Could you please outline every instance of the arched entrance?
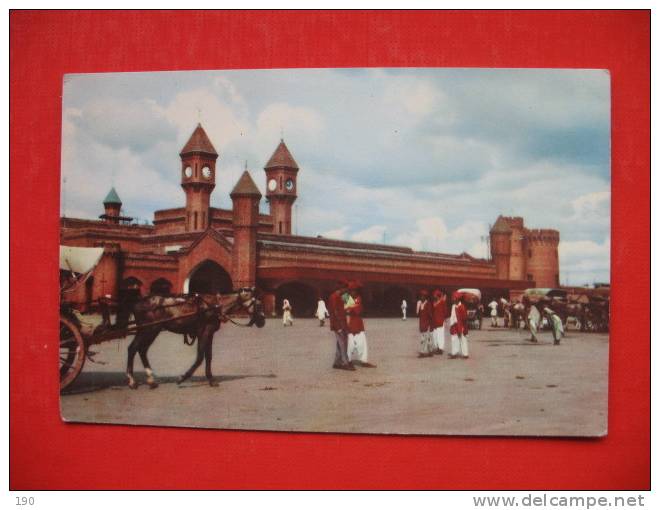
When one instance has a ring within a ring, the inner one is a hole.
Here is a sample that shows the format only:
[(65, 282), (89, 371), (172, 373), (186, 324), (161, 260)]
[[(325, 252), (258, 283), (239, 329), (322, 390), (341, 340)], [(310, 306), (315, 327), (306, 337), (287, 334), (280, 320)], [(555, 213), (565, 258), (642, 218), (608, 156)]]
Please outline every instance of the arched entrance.
[(233, 291), (233, 284), (230, 276), (225, 269), (215, 262), (210, 260), (206, 260), (193, 269), (184, 283), (184, 293), (214, 294), (219, 293), (229, 293)]
[(172, 287), (173, 287), (172, 283), (168, 280), (164, 278), (159, 278), (152, 283), (150, 289), (150, 294), (155, 295), (166, 296), (171, 295)]
[(289, 300), (293, 310), (293, 316), (303, 318), (312, 317), (316, 309), (318, 297), (317, 291), (309, 285), (301, 282), (291, 282), (280, 285), (277, 289), (276, 294), (276, 315), (281, 317), (282, 311), (282, 303), (285, 298)]
[(408, 313), (410, 316), (415, 309), (415, 303), (412, 298), (412, 295), (406, 288), (398, 286), (392, 286), (385, 289), (383, 296), (382, 307), (382, 311), (385, 316), (394, 316), (401, 315), (401, 305), (403, 300), (406, 299)]

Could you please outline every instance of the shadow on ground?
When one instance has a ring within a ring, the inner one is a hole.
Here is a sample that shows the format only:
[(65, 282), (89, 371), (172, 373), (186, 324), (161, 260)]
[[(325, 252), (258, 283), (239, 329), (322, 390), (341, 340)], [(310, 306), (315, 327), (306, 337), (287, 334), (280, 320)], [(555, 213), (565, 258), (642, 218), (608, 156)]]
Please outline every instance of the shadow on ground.
[[(68, 395), (88, 393), (109, 389), (124, 389), (129, 390), (127, 383), (127, 378), (125, 372), (99, 372), (97, 373), (82, 373), (69, 388), (62, 392), (62, 395)], [(259, 378), (270, 379), (278, 377), (272, 374), (245, 374), (225, 375), (215, 376), (214, 381), (219, 384), (230, 381), (252, 378)], [(205, 376), (194, 376), (178, 386), (182, 389), (209, 385)], [(176, 385), (178, 376), (157, 377), (158, 385), (172, 384)], [(142, 373), (135, 373), (135, 377), (138, 383), (141, 387), (148, 388), (146, 381), (146, 374)]]

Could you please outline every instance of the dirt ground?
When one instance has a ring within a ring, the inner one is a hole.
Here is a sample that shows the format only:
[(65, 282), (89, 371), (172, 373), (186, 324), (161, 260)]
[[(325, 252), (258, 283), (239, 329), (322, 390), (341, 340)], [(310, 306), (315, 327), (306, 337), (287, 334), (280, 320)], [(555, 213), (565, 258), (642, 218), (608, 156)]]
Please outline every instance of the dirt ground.
[[(601, 436), (607, 434), (608, 335), (569, 331), (559, 347), (553, 344), (550, 332), (542, 332), (540, 344), (527, 343), (528, 332), (490, 328), (485, 320), (483, 330), (469, 332), (470, 358), (450, 360), (446, 355), (417, 359), (417, 320), (365, 319), (371, 362), (377, 364), (375, 369), (359, 368), (353, 372), (332, 369), (335, 341), (327, 325), (322, 329), (314, 319), (297, 319), (292, 327), (283, 327), (280, 320), (269, 319), (264, 329), (224, 325), (214, 338), (213, 371), (220, 386), (211, 388), (203, 377), (203, 365), (191, 380), (179, 386), (175, 381), (192, 363), (197, 349), (184, 345), (181, 336), (162, 332), (148, 353), (160, 386), (154, 390), (143, 384), (136, 390), (128, 389), (124, 372), (129, 338), (92, 347), (100, 364), (87, 362), (80, 376), (61, 398), (61, 414), (65, 421), (119, 423), (239, 429), (366, 433), (500, 435)], [(146, 379), (136, 355), (137, 380), (142, 383)]]

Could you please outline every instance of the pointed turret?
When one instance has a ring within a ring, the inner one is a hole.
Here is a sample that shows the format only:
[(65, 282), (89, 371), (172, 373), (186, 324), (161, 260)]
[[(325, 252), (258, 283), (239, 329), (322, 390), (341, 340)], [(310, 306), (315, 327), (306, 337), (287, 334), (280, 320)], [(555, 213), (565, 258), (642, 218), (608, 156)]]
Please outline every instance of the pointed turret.
[(230, 194), (230, 197), (233, 198), (237, 196), (252, 196), (260, 198), (262, 196), (259, 190), (253, 180), (248, 170), (245, 170), (237, 182)]
[(108, 193), (103, 201), (104, 206), (105, 205), (117, 205), (121, 206), (122, 202), (117, 193), (114, 187), (112, 187), (110, 191)]
[(266, 196), (270, 206), (270, 214), (273, 220), (274, 233), (283, 234), (291, 234), (291, 215), (292, 206), (297, 197), (297, 176), (299, 169), (297, 164), (282, 138), (279, 144), (264, 168), (266, 175)]
[(99, 216), (99, 217), (107, 223), (117, 224), (121, 222), (128, 223), (134, 218), (121, 216), (122, 202), (117, 193), (113, 186), (103, 201), (105, 213)]
[(275, 168), (283, 168), (298, 169), (299, 167), (282, 139), (264, 168), (266, 169)]
[(181, 160), (181, 184), (186, 194), (186, 231), (194, 231), (205, 230), (209, 225), (210, 196), (215, 186), (216, 162), (218, 155), (202, 126), (198, 124), (188, 141), (183, 148), (180, 154)]
[(202, 153), (218, 157), (218, 155), (209, 138), (202, 126), (198, 124), (188, 141), (180, 152), (180, 156), (182, 156), (193, 153)]

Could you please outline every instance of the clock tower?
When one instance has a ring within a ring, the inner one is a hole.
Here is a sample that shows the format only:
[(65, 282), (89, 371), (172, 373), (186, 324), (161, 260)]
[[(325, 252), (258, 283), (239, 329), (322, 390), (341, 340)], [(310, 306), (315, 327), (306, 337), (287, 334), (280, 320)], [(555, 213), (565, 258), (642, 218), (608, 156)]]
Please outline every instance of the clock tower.
[(181, 161), (181, 185), (186, 194), (186, 231), (199, 231), (207, 229), (209, 225), (210, 196), (215, 186), (215, 180), (216, 162), (218, 155), (202, 126), (199, 123), (180, 153)]
[(297, 175), (299, 168), (282, 139), (275, 151), (264, 168), (266, 175), (266, 198), (269, 203), (271, 216), (273, 220), (275, 234), (291, 235), (291, 212), (292, 206), (297, 197)]

